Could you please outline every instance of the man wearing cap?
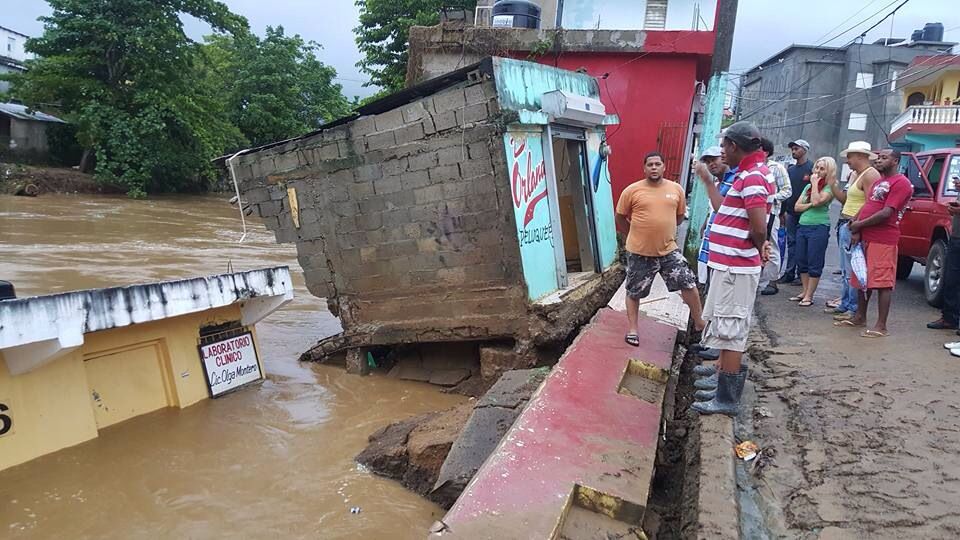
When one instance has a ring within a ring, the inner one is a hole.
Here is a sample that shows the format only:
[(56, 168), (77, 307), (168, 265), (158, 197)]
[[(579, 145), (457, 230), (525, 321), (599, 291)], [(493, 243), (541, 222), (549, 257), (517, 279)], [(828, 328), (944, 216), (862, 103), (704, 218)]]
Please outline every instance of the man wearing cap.
[(875, 326), (861, 333), (862, 338), (881, 338), (889, 335), (886, 325), (892, 300), (892, 295), (895, 284), (901, 221), (905, 208), (913, 194), (912, 183), (899, 170), (900, 151), (892, 149), (885, 149), (878, 152), (875, 167), (882, 176), (871, 187), (865, 203), (849, 226), (852, 237), (851, 241), (854, 245), (862, 241), (867, 267), (866, 283), (860, 283), (855, 273), (851, 276), (852, 283), (858, 290), (858, 307), (856, 315), (850, 321), (842, 321), (852, 326), (865, 326), (870, 298), (878, 297), (878, 318)]
[(797, 139), (788, 144), (796, 163), (788, 167), (788, 174), (792, 188), (792, 196), (785, 201), (785, 220), (787, 231), (787, 263), (784, 274), (779, 283), (787, 284), (794, 283), (798, 278), (796, 256), (796, 235), (799, 224), (799, 214), (795, 209), (796, 203), (805, 186), (809, 183), (813, 168), (813, 164), (807, 157), (810, 146), (808, 142), (802, 139)]
[[(717, 201), (711, 201), (711, 210), (704, 224), (702, 231), (702, 241), (697, 263), (705, 270), (707, 267), (709, 251), (709, 227), (721, 202), (733, 180), (736, 171), (731, 169), (723, 160), (721, 146), (713, 146), (704, 151), (695, 170), (698, 176), (704, 181), (712, 181), (717, 185), (720, 197)], [(708, 283), (706, 272), (698, 272), (701, 283)]]
[[(702, 414), (718, 414), (736, 415), (747, 373), (746, 366), (742, 364), (742, 355), (746, 348), (762, 265), (769, 259), (770, 246), (767, 240), (767, 222), (775, 192), (775, 182), (766, 165), (766, 156), (761, 147), (761, 137), (756, 125), (741, 120), (724, 131), (722, 147), (726, 164), (738, 167), (738, 171), (710, 226), (710, 240), (709, 265), (711, 273), (703, 317), (707, 322), (701, 346), (720, 349), (719, 371), (709, 377), (696, 382), (697, 388), (708, 390), (715, 386), (715, 391), (708, 401), (694, 403), (693, 408)], [(719, 189), (713, 182), (703, 181), (712, 202), (719, 198)]]

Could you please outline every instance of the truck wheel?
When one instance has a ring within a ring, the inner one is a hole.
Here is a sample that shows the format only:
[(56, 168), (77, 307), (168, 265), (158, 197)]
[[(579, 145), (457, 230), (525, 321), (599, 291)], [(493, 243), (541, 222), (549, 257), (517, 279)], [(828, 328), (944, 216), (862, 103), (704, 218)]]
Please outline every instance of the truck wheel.
[(927, 302), (934, 307), (941, 307), (943, 300), (943, 286), (944, 270), (946, 259), (946, 241), (939, 239), (933, 242), (928, 255), (926, 264), (924, 289)]
[(911, 274), (913, 269), (914, 263), (913, 259), (906, 257), (900, 257), (898, 260), (896, 272), (896, 280), (904, 280), (908, 279)]

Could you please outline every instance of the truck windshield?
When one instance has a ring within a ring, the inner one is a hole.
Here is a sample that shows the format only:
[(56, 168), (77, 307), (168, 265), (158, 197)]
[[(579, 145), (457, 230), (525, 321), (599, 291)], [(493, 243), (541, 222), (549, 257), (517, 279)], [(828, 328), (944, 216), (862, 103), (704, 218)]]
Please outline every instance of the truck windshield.
[(943, 195), (948, 196), (957, 196), (958, 192), (954, 185), (954, 179), (960, 180), (960, 155), (955, 155), (951, 158), (947, 174), (946, 180), (944, 183)]

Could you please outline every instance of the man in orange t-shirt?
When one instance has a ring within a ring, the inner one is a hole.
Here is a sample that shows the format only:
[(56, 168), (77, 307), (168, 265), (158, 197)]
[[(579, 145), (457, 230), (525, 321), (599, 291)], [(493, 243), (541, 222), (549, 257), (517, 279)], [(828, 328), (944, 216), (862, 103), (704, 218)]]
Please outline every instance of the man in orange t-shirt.
[(661, 153), (653, 152), (645, 157), (644, 166), (646, 178), (630, 185), (622, 193), (616, 208), (616, 220), (619, 229), (629, 231), (626, 242), (626, 249), (628, 253), (626, 283), (627, 300), (626, 305), (630, 328), (625, 340), (629, 345), (639, 346), (638, 327), (639, 300), (649, 295), (655, 277), (659, 272), (670, 291), (680, 290), (683, 300), (689, 307), (696, 331), (702, 330), (705, 324), (702, 318), (702, 306), (696, 286), (696, 278), (676, 244), (676, 229), (683, 221), (686, 210), (685, 196), (680, 184), (663, 179), (664, 163)]

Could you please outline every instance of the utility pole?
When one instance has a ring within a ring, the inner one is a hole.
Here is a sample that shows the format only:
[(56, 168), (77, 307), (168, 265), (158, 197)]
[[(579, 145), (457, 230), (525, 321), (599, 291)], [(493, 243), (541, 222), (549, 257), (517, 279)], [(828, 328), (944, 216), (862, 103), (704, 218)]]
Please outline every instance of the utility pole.
[[(704, 113), (702, 117), (700, 139), (700, 150), (715, 145), (718, 140), (722, 121), (725, 98), (728, 86), (727, 71), (729, 70), (738, 5), (738, 0), (717, 0), (717, 9), (714, 26), (715, 32), (715, 42), (710, 75), (704, 99)], [(684, 244), (684, 253), (688, 261), (695, 267), (702, 240), (700, 228), (711, 211), (709, 198), (699, 179), (692, 179), (693, 183), (689, 206), (690, 210), (690, 219)]]

